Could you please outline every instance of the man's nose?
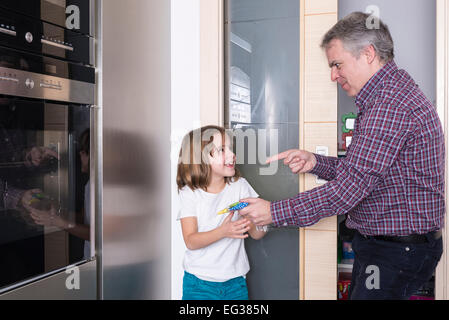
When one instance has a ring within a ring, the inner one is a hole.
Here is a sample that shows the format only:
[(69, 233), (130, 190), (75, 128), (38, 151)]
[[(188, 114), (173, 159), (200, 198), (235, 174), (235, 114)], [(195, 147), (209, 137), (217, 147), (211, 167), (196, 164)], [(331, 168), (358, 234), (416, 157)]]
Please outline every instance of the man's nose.
[(339, 73), (338, 71), (334, 66), (331, 70), (331, 81), (336, 82), (339, 77)]

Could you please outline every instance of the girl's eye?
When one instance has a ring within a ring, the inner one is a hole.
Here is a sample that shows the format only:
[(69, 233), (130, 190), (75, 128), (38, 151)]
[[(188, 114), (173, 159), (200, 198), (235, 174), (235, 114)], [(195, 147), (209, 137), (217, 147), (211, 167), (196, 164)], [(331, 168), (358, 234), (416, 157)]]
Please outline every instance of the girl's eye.
[(229, 147), (223, 146), (219, 148), (218, 149), (216, 146), (215, 151), (217, 154), (223, 154), (227, 151), (232, 152), (232, 151)]
[(226, 148), (220, 147), (222, 148), (216, 148), (212, 151), (211, 152), (211, 156), (215, 155), (214, 154), (214, 153), (216, 154), (220, 154), (224, 153), (225, 149)]

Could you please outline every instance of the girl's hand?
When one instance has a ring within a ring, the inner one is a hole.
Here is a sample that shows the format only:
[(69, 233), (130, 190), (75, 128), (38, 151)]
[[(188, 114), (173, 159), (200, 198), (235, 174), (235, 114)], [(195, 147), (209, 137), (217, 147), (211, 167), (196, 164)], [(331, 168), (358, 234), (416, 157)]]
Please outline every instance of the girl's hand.
[(30, 207), (30, 204), (33, 198), (34, 193), (35, 194), (42, 193), (42, 190), (38, 189), (32, 189), (27, 191), (22, 195), (21, 202), (22, 206), (27, 209)]
[(245, 218), (240, 219), (236, 221), (230, 221), (235, 214), (231, 211), (225, 219), (219, 228), (224, 238), (243, 239), (247, 238), (249, 234), (244, 234), (249, 231), (250, 227), (250, 221)]

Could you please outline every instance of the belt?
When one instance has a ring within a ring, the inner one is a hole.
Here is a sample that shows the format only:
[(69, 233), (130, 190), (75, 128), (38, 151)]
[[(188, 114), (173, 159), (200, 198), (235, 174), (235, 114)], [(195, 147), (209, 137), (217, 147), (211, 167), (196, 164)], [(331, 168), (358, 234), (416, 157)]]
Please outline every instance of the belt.
[(442, 230), (430, 232), (426, 234), (415, 234), (404, 236), (391, 236), (381, 235), (371, 236), (361, 235), (364, 237), (368, 239), (373, 239), (392, 242), (407, 243), (425, 243), (429, 242), (429, 237), (432, 239), (436, 240), (440, 239), (442, 235)]

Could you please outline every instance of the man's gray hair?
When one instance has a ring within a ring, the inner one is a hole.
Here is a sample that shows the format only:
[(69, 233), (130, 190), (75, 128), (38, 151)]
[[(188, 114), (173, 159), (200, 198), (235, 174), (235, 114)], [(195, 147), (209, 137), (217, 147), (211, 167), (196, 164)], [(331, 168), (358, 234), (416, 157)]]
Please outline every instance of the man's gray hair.
[[(351, 52), (354, 57), (359, 58), (363, 49), (370, 45), (373, 46), (382, 63), (387, 63), (394, 59), (394, 43), (388, 28), (381, 20), (368, 14), (360, 12), (353, 12), (335, 24), (325, 35), (320, 46), (324, 49), (328, 49), (331, 41), (335, 39), (341, 40), (345, 49)], [(376, 27), (370, 25), (369, 22), (372, 19), (378, 19), (378, 23)]]

